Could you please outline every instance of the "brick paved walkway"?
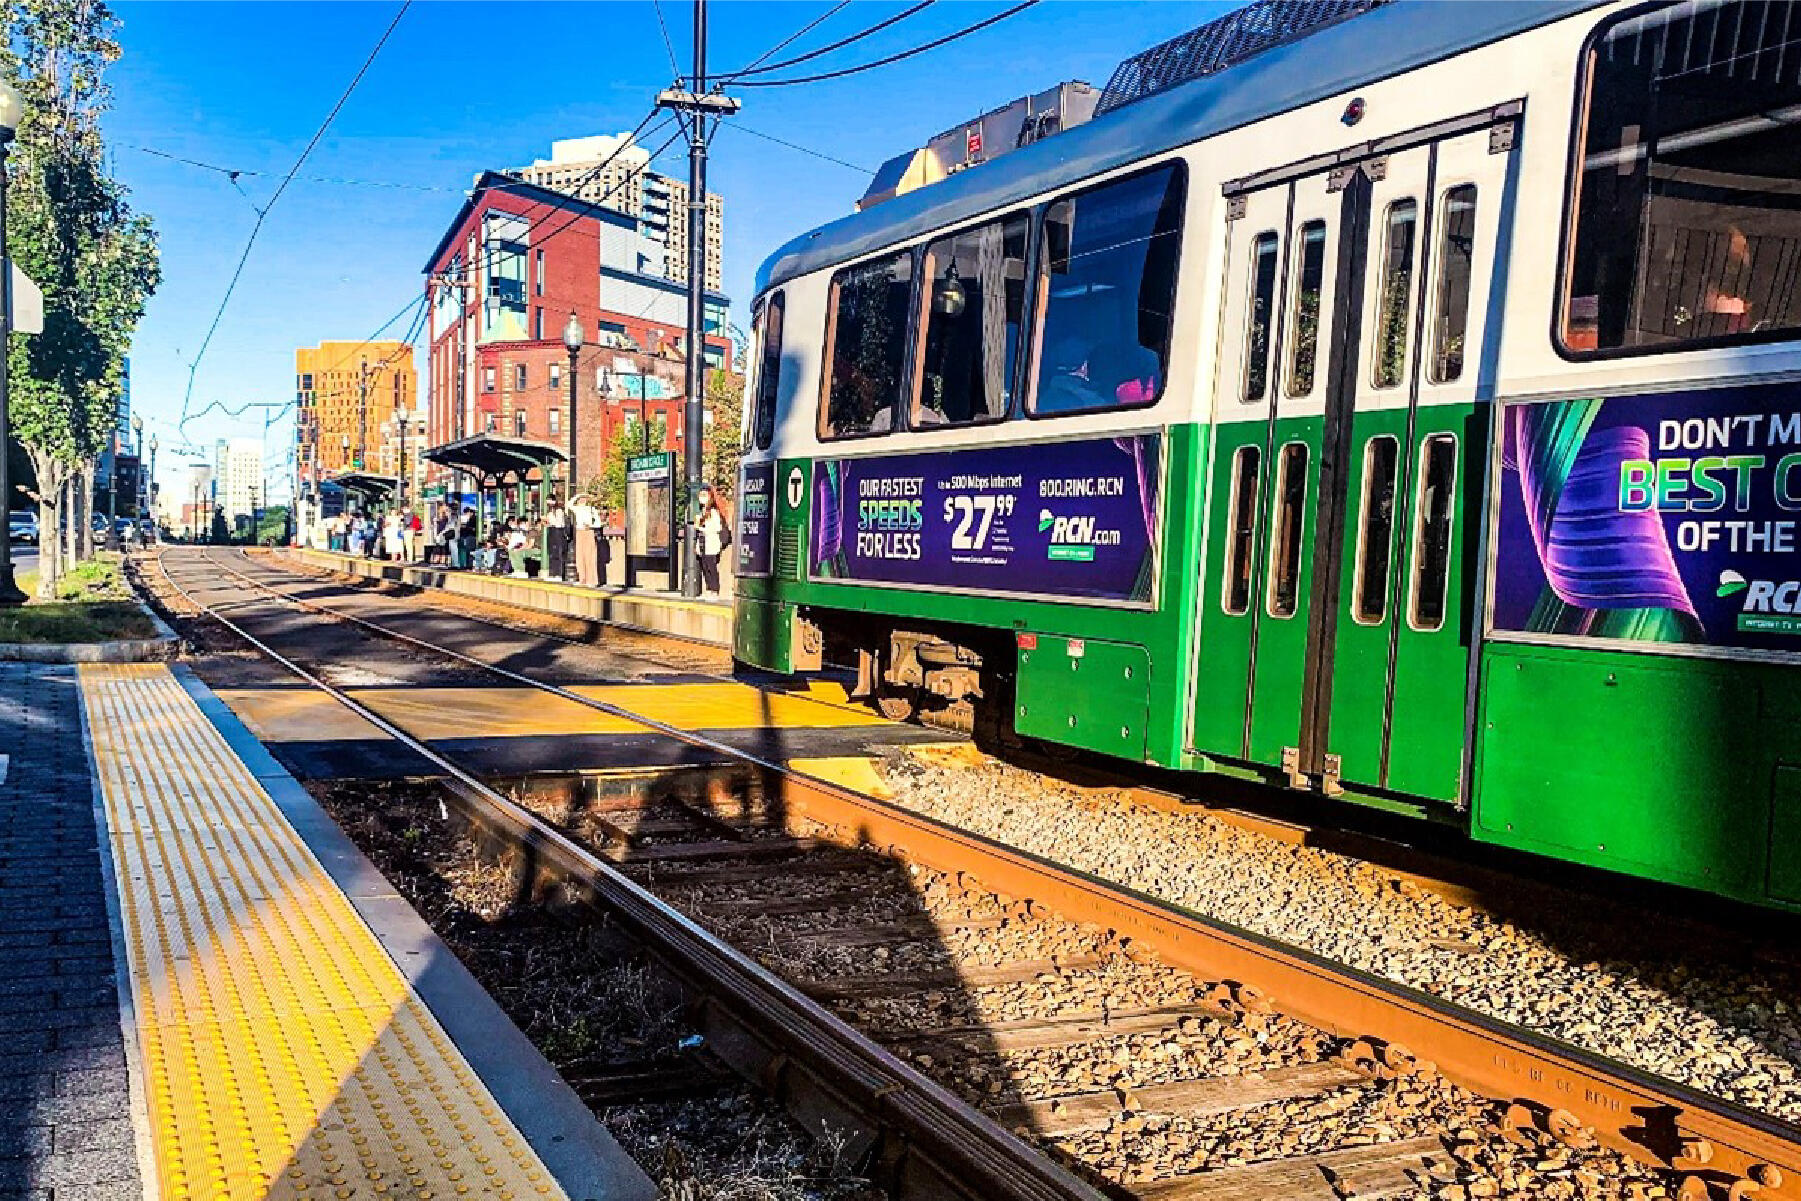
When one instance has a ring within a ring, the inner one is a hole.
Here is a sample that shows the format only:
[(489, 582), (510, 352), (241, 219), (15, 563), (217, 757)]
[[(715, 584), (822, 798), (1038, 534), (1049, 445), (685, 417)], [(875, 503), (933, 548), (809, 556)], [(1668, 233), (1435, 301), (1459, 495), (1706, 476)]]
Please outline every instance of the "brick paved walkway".
[(142, 1196), (130, 1113), (125, 1057), (88, 762), (83, 740), (77, 679), (72, 667), (0, 663), (0, 753), (8, 757), (0, 795), (0, 1201), (111, 1201)]

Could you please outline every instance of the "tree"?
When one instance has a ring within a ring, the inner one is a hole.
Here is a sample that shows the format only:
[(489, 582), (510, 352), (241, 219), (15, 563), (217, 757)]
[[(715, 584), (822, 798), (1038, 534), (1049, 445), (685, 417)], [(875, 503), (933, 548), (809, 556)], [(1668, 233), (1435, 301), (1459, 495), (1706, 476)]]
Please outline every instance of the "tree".
[(737, 486), (741, 453), (744, 377), (721, 369), (708, 373), (705, 401), (708, 416), (703, 451), (703, 479), (723, 497), (733, 497)]
[[(618, 436), (611, 441), (598, 478), (591, 482), (590, 491), (598, 497), (601, 510), (612, 520), (623, 521), (626, 486), (626, 460), (640, 454), (644, 441), (636, 420), (628, 420)], [(666, 414), (658, 413), (651, 416), (649, 445), (659, 450), (667, 445), (668, 425)]]
[[(73, 494), (81, 545), (92, 546), (89, 522), (79, 497), (91, 495), (93, 463), (113, 431), (124, 360), (133, 333), (160, 278), (155, 234), (148, 217), (131, 212), (125, 188), (106, 173), (99, 121), (111, 102), (102, 74), (118, 58), (117, 19), (101, 0), (15, 0), (8, 7), (7, 43), (0, 50), (0, 69), (17, 81), (24, 111), (9, 169), (7, 237), (11, 256), (44, 291), (44, 331), (37, 336), (15, 335), (7, 348), (14, 432), (31, 459), (44, 530), (59, 529), (65, 495)], [(54, 553), (41, 557), (39, 596), (53, 596), (61, 557)]]

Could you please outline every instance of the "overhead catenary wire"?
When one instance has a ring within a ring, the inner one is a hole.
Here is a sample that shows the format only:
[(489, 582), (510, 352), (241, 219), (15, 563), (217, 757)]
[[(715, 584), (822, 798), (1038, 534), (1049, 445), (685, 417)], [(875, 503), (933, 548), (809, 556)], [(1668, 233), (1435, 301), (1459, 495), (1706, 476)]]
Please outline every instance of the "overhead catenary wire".
[(805, 145), (787, 140), (746, 126), (740, 121), (735, 121), (730, 124), (729, 128), (797, 151), (866, 175), (874, 174), (873, 169), (834, 156)]
[(725, 74), (719, 78), (727, 81), (754, 70), (775, 54), (786, 48), (850, 5), (851, 0), (839, 0), (839, 2), (767, 50), (738, 71)]
[(968, 36), (1037, 5), (1041, 0), (1022, 0), (1022, 2), (980, 21), (918, 46), (866, 63), (833, 71), (783, 79), (739, 79), (731, 82), (738, 87), (778, 87), (820, 82), (856, 74), (902, 61)]
[[(121, 143), (119, 148), (138, 151), (156, 157), (226, 176), (234, 184), (241, 177), (260, 177), (269, 173), (252, 169), (232, 168), (187, 157), (152, 147)], [(419, 184), (399, 181), (375, 180), (297, 174), (294, 178), (300, 181), (350, 186), (376, 187), (437, 192), (462, 192), (466, 189), (443, 185)]]
[(270, 197), (261, 208), (238, 261), (195, 357), (190, 364), (178, 428), (184, 428), (189, 418), (188, 414), (197, 371), (218, 328), (260, 232), (274, 206), (288, 187), (366, 75), (411, 5), (413, 0), (403, 1), (356, 73)]
[[(892, 26), (932, 6), (936, 0), (923, 0), (897, 14), (827, 45), (794, 57), (765, 65), (759, 65), (764, 60), (760, 59), (745, 67), (722, 77), (721, 82), (728, 83), (752, 75), (769, 73), (813, 60), (855, 43)], [(789, 39), (790, 43), (838, 10), (833, 9)]]

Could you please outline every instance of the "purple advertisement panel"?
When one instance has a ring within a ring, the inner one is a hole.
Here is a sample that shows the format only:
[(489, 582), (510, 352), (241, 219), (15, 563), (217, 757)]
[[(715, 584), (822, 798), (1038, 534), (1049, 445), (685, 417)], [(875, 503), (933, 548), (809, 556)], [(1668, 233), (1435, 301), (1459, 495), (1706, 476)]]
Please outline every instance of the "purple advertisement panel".
[(771, 573), (774, 514), (772, 497), (775, 464), (771, 461), (744, 466), (737, 504), (738, 535), (734, 571), (740, 576), (767, 576)]
[(1801, 428), (1801, 386), (1789, 383), (1507, 406), (1503, 412), (1503, 468), (1493, 619), (1496, 630), (1752, 650), (1801, 651)]
[(814, 577), (983, 591), (1139, 602), (1151, 600), (1160, 435), (1148, 435), (822, 461), (815, 468), (811, 567)]

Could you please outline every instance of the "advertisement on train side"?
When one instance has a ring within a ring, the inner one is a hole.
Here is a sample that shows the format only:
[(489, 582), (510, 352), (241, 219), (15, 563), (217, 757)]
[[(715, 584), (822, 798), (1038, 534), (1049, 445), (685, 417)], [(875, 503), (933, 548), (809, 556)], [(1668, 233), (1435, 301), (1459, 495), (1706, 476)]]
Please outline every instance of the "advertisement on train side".
[(1688, 644), (1718, 648), (1801, 652), (1801, 458), (1801, 385), (1788, 383), (1506, 406), (1492, 628), (1526, 634)]
[(815, 469), (811, 569), (814, 578), (1139, 603), (1152, 599), (1160, 434), (820, 461)]
[(738, 500), (738, 529), (735, 574), (748, 577), (768, 576), (772, 568), (773, 511), (772, 502), (775, 464), (771, 461), (744, 466)]

